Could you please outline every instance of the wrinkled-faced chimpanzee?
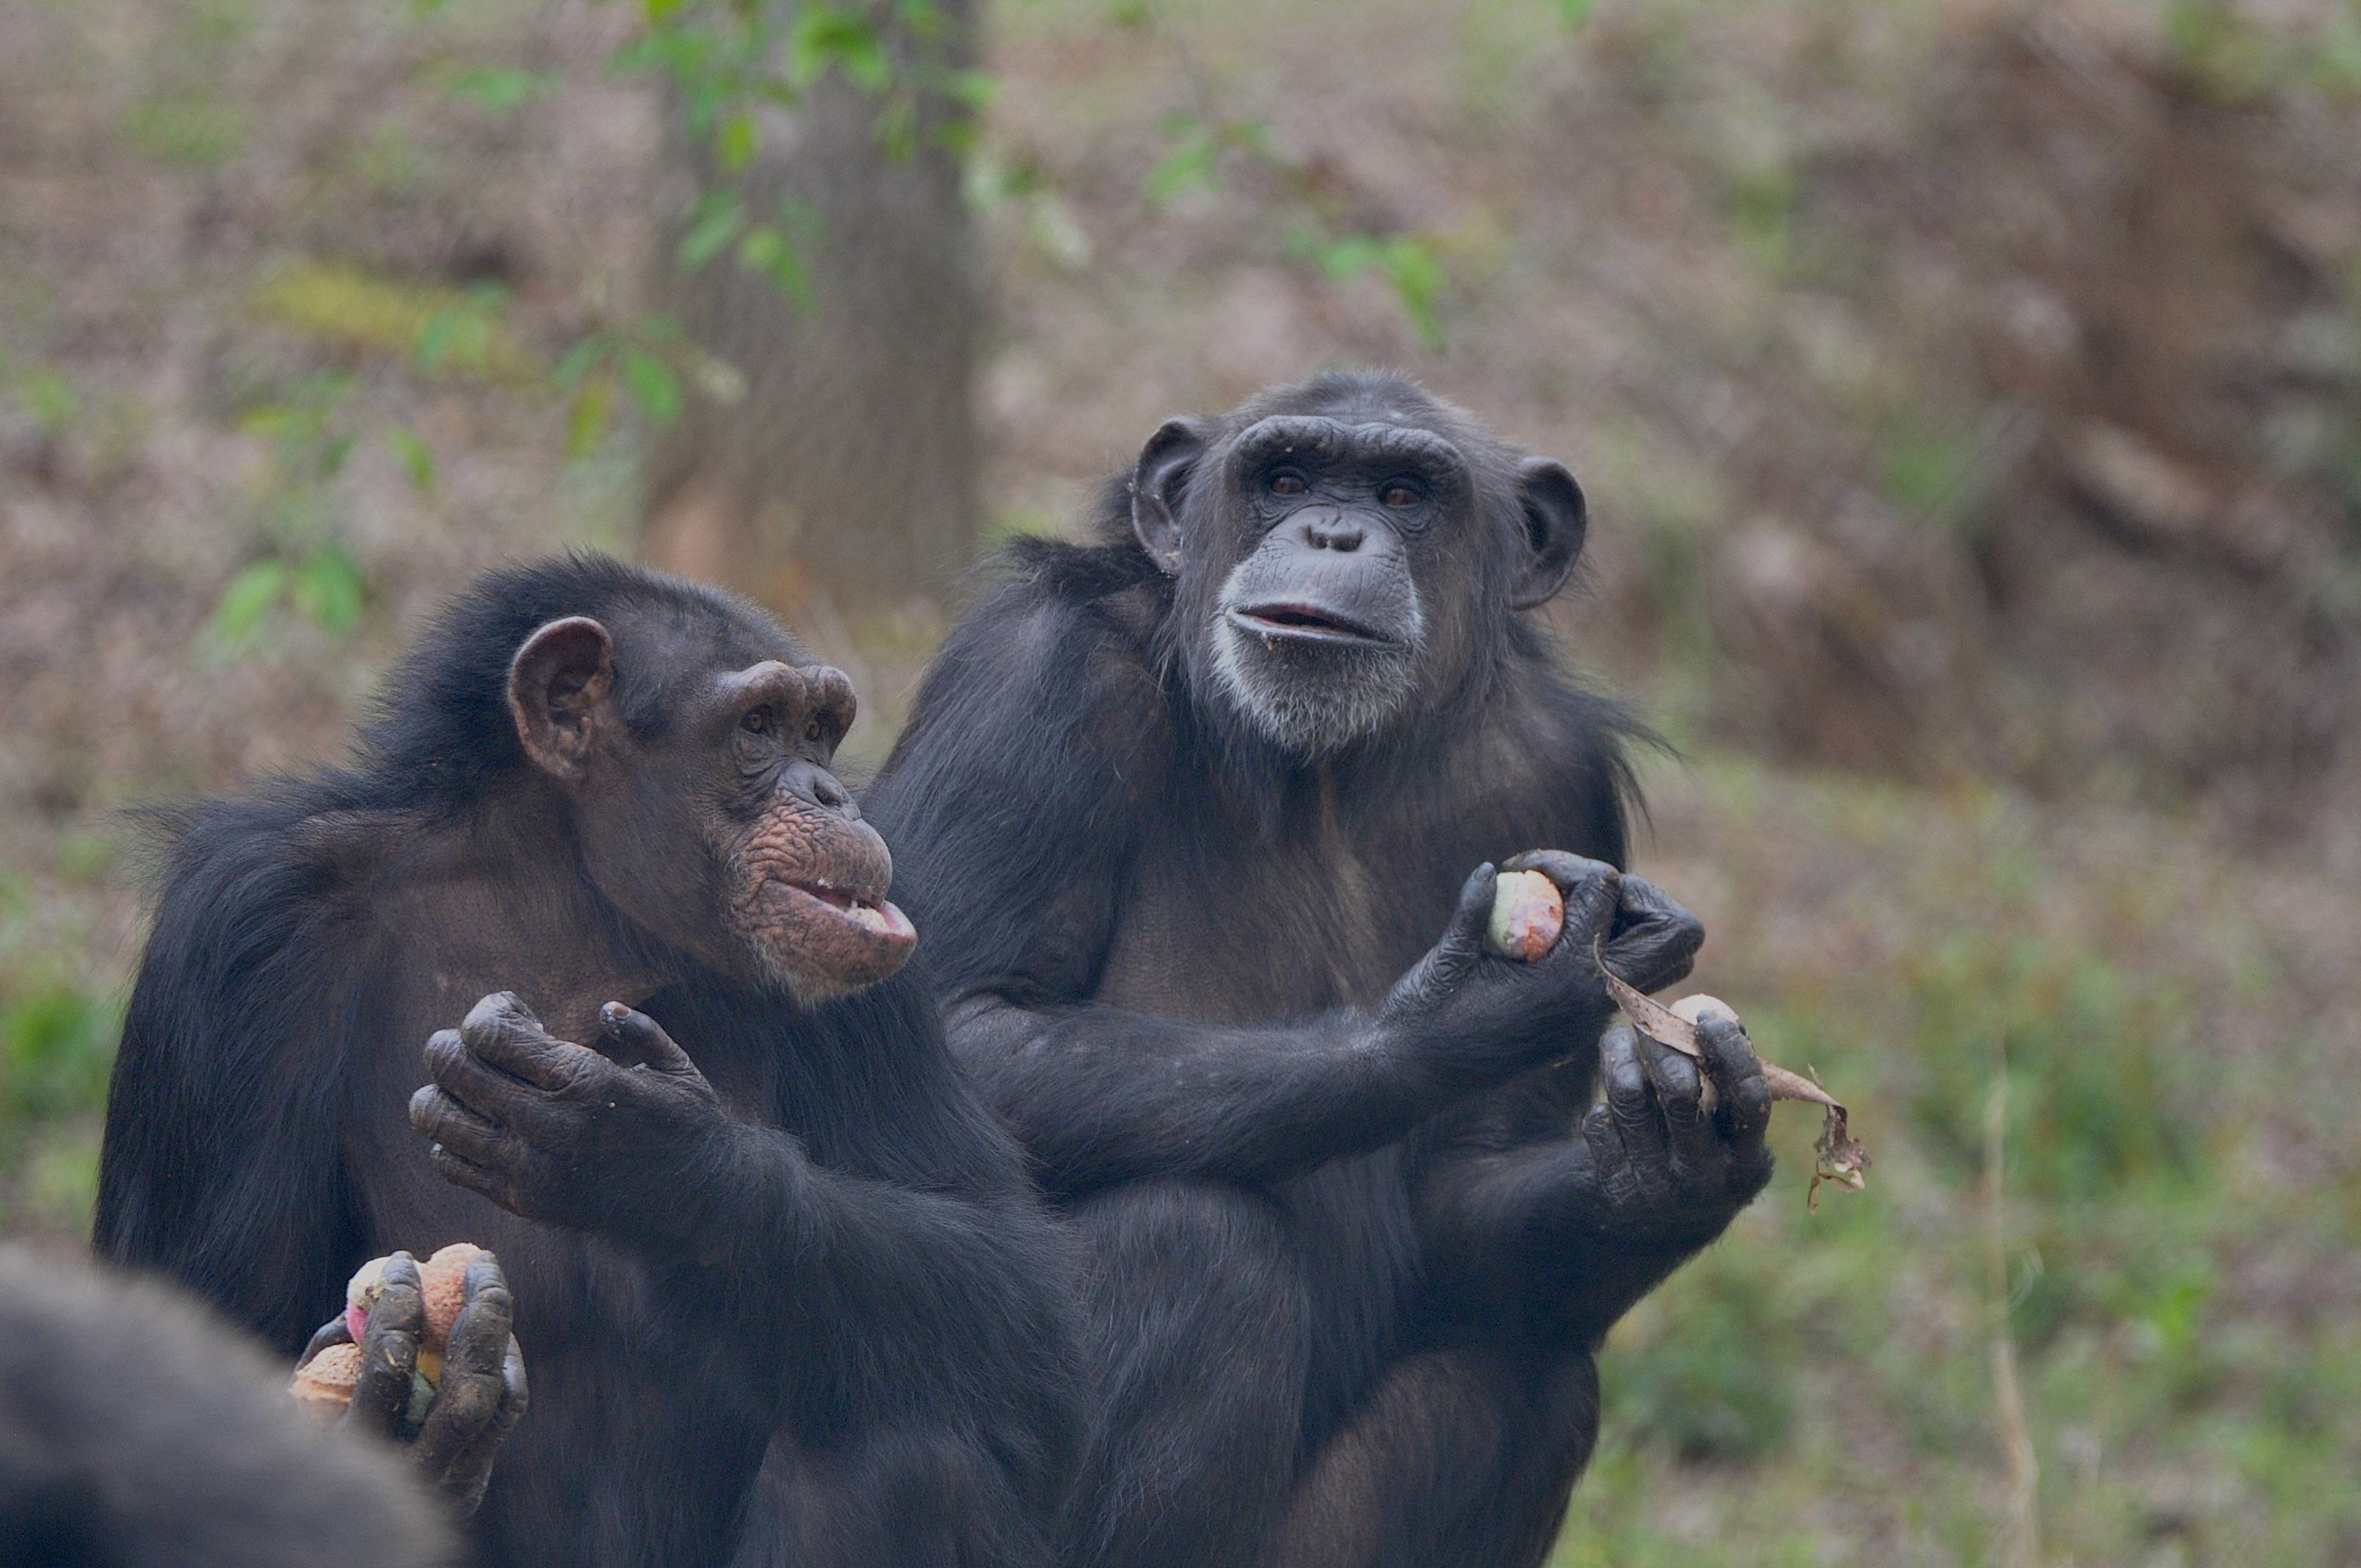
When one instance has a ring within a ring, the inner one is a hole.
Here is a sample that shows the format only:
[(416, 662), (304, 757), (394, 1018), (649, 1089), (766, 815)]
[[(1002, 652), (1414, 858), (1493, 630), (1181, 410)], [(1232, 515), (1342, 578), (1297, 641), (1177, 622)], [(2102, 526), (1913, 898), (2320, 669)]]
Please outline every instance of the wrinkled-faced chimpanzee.
[(442, 1568), (453, 1561), (449, 1522), (407, 1465), (364, 1441), (318, 1431), (286, 1397), (286, 1371), (184, 1296), (151, 1281), (107, 1277), (85, 1266), (0, 1247), (0, 1562), (15, 1568), (166, 1568), (170, 1565), (236, 1564), (243, 1568), (320, 1568), (332, 1564)]
[[(865, 804), (903, 851), (905, 896), (927, 924), (958, 1052), (1033, 1152), (1085, 1245), (1092, 1317), (1085, 1355), (1100, 1381), (1066, 1558), (1094, 1564), (1533, 1563), (1544, 1552), (1596, 1435), (1596, 1343), (1627, 1306), (1721, 1229), (1768, 1178), (1764, 1091), (1741, 1036), (1714, 1037), (1721, 1111), (1701, 1120), (1697, 1073), (1683, 1059), (1620, 1034), (1607, 1042), (1608, 1103), (1587, 1119), (1609, 1007), (1597, 965), (1652, 990), (1685, 974), (1702, 933), (1694, 918), (1620, 866), (1625, 855), (1625, 720), (1560, 676), (1532, 611), (1564, 586), (1584, 539), (1584, 499), (1565, 467), (1511, 451), (1467, 417), (1397, 378), (1335, 375), (1261, 396), (1221, 418), (1168, 422), (1105, 500), (1092, 545), (1025, 544), (1010, 582), (963, 618), (925, 684), (913, 719)], [(1498, 858), (1529, 847), (1568, 897), (1565, 938), (1533, 966), (1488, 956), (1480, 945)]]
[(482, 1553), (494, 1563), (709, 1564), (728, 1558), (765, 1448), (791, 1485), (765, 1491), (767, 1549), (798, 1565), (1037, 1563), (1071, 1464), (1070, 1249), (1040, 1209), (1015, 1144), (954, 1066), (930, 986), (903, 966), (915, 938), (887, 894), (889, 856), (829, 769), (855, 707), (850, 686), (757, 612), (714, 592), (595, 557), (498, 572), (451, 604), (392, 677), (354, 764), (192, 809), (184, 818), (130, 1008), (109, 1107), (95, 1239), (112, 1258), (161, 1269), (287, 1351), (341, 1300), (341, 1281), (370, 1255), (472, 1239), (506, 1263), (533, 1406), (501, 1452), (476, 1523)]

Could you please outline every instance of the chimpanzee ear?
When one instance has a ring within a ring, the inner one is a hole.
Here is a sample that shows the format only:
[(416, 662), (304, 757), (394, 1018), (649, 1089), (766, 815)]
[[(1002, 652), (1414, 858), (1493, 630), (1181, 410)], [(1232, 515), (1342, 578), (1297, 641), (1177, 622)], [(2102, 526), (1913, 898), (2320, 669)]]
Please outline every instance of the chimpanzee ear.
[(580, 779), (608, 719), (612, 685), (612, 641), (606, 628), (594, 619), (571, 617), (546, 623), (533, 633), (514, 657), (510, 672), (508, 703), (522, 745), (533, 763), (555, 777), (569, 781)]
[(1587, 529), (1587, 510), (1582, 491), (1569, 470), (1556, 460), (1537, 456), (1525, 458), (1518, 467), (1517, 488), (1528, 552), (1510, 592), (1510, 606), (1519, 610), (1535, 608), (1551, 600), (1563, 587), (1581, 551)]
[(1190, 474), (1206, 449), (1206, 436), (1198, 423), (1184, 418), (1169, 419), (1143, 447), (1131, 484), (1131, 515), (1135, 533), (1152, 560), (1169, 576), (1178, 575), (1182, 547), (1181, 502)]

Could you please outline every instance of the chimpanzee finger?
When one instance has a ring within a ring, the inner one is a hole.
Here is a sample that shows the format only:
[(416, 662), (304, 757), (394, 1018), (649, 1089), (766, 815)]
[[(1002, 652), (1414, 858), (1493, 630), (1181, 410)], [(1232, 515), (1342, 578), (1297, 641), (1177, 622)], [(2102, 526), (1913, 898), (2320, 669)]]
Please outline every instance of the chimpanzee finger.
[(1763, 1143), (1773, 1102), (1759, 1060), (1742, 1026), (1730, 1018), (1717, 1015), (1705, 1018), (1696, 1028), (1707, 1071), (1719, 1093), (1719, 1108), (1715, 1114), (1730, 1141), (1744, 1149)]
[(581, 1082), (586, 1057), (600, 1059), (582, 1047), (553, 1038), (543, 1027), (535, 1015), (511, 992), (501, 992), (486, 996), (472, 1008), (460, 1025), (460, 1036), (468, 1051), (487, 1063), (529, 1083), (549, 1090), (562, 1090)]
[(452, 1184), (478, 1193), (498, 1205), (513, 1212), (521, 1212), (521, 1198), (515, 1179), (507, 1173), (478, 1166), (437, 1144), (430, 1149), (430, 1159), (438, 1174)]
[(495, 1259), (484, 1256), (470, 1263), (463, 1288), (463, 1304), (449, 1335), (442, 1380), (434, 1404), (415, 1442), (414, 1455), (430, 1475), (442, 1475), (472, 1446), (497, 1416), (501, 1402), (503, 1361), (511, 1337), (513, 1309), (508, 1287)]
[(1701, 1103), (1706, 1085), (1697, 1063), (1687, 1056), (1643, 1035), (1639, 1040), (1639, 1054), (1655, 1092), (1661, 1113), (1668, 1130), (1670, 1146), (1676, 1160), (1693, 1168), (1713, 1157), (1717, 1134)]
[(346, 1316), (341, 1313), (315, 1332), (300, 1355), (295, 1366), (299, 1370), (307, 1365), (324, 1350), (336, 1344), (352, 1343)]
[(499, 1448), (525, 1413), (530, 1398), (523, 1355), (517, 1341), (511, 1336), (503, 1357), (500, 1402), (492, 1420), (480, 1431), (472, 1443), (445, 1468), (441, 1480), (445, 1495), (463, 1517), (473, 1513), (480, 1505), (493, 1470)]
[(676, 1077), (702, 1077), (690, 1058), (653, 1018), (619, 1002), (609, 1002), (600, 1008), (601, 1023), (615, 1044), (651, 1071)]
[(1432, 950), (1405, 977), (1405, 989), (1421, 1002), (1433, 1003), (1451, 992), (1482, 958), (1497, 876), (1493, 864), (1486, 862), (1474, 869), (1464, 884), (1445, 929)]
[(396, 1251), (384, 1263), (379, 1292), (369, 1309), (368, 1324), (361, 1343), (361, 1367), (343, 1420), (344, 1425), (390, 1438), (398, 1437), (410, 1400), (419, 1346), (424, 1332), (425, 1315), (417, 1264), (407, 1252)]
[(1621, 980), (1642, 992), (1653, 992), (1686, 977), (1706, 935), (1698, 918), (1643, 878), (1627, 874), (1621, 878), (1614, 936), (1605, 945), (1604, 955), (1609, 968)]
[(472, 1053), (457, 1029), (443, 1029), (430, 1036), (422, 1053), (427, 1072), (434, 1083), (486, 1118), (496, 1120), (521, 1099), (522, 1080), (494, 1068)]
[(1605, 1090), (1605, 1105), (1620, 1154), (1619, 1177), (1631, 1189), (1648, 1198), (1661, 1195), (1670, 1183), (1671, 1170), (1667, 1133), (1639, 1056), (1636, 1036), (1629, 1026), (1619, 1025), (1603, 1036), (1600, 1046), (1601, 1073)]
[(1606, 1107), (1621, 1151), (1621, 1178), (1645, 1198), (1658, 1198), (1668, 1189), (1672, 1177), (1672, 1158), (1667, 1127), (1655, 1104), (1655, 1098), (1639, 1053), (1639, 1041), (1630, 1026), (1619, 1025), (1601, 1038), (1600, 1058)]
[(1520, 852), (1502, 863), (1502, 870), (1514, 872), (1533, 871), (1547, 876), (1557, 888), (1565, 904), (1565, 925), (1560, 945), (1587, 959), (1596, 946), (1607, 934), (1618, 906), (1618, 887), (1621, 874), (1609, 863), (1560, 850), (1541, 850)]
[(1600, 1041), (1600, 1069), (1606, 1105), (1618, 1129), (1626, 1134), (1645, 1130), (1656, 1118), (1648, 1080), (1638, 1055), (1636, 1033), (1628, 1025), (1620, 1025), (1605, 1033)]
[(438, 1087), (429, 1084), (413, 1093), (409, 1113), (413, 1127), (437, 1146), (476, 1166), (499, 1170), (513, 1163), (521, 1141), (511, 1130), (478, 1115)]

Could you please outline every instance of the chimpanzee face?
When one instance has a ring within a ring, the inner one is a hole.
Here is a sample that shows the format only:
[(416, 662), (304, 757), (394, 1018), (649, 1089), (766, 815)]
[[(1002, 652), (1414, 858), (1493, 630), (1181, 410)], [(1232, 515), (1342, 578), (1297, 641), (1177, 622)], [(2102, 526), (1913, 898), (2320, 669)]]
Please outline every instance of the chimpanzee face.
[(1144, 451), (1133, 484), (1135, 530), (1152, 556), (1179, 580), (1175, 610), (1193, 620), (1189, 640), (1213, 690), (1279, 746), (1315, 758), (1381, 731), (1397, 717), (1456, 686), (1483, 626), (1553, 595), (1570, 569), (1583, 532), (1581, 494), (1561, 465), (1501, 453), (1455, 429), (1450, 412), (1403, 386), (1410, 406), (1287, 407), (1308, 400), (1281, 393), (1277, 412), (1250, 407), (1213, 424), (1170, 421)]
[(885, 895), (892, 879), (891, 855), (829, 768), (856, 709), (850, 682), (838, 669), (765, 659), (740, 667), (692, 667), (670, 672), (663, 729), (642, 736), (623, 722), (614, 696), (614, 640), (600, 623), (578, 616), (541, 628), (518, 654), (511, 674), (511, 707), (529, 756), (571, 796), (587, 872), (617, 909), (653, 936), (721, 972), (779, 985), (807, 1005), (856, 990), (894, 974), (915, 948), (915, 929)]

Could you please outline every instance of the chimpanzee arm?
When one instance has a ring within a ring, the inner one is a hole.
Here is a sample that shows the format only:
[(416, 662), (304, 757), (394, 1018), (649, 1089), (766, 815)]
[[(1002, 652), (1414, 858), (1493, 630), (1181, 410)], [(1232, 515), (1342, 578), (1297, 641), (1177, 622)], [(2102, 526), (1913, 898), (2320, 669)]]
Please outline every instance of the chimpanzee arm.
[[(1773, 1162), (1764, 1141), (1771, 1104), (1759, 1063), (1741, 1029), (1709, 1021), (1699, 1028), (1705, 1067), (1621, 1025), (1608, 1032), (1599, 1047), (1606, 1094), (1569, 1137), (1489, 1141), (1481, 1134), (1427, 1153), (1418, 1181), (1419, 1221), (1445, 1290), (1501, 1307), (1594, 1346), (1630, 1307), (1719, 1234), (1768, 1181)], [(1701, 1088), (1709, 1079), (1719, 1097), (1711, 1114), (1700, 1113)]]
[(348, 1206), (338, 1132), (347, 1081), (341, 1058), (322, 1036), (322, 1020), (337, 1017), (346, 999), (324, 993), (338, 968), (321, 955), (313, 874), (280, 850), (282, 828), (264, 819), (267, 802), (206, 806), (174, 848), (164, 880), (165, 891), (130, 1002), (110, 1091), (93, 1235), (96, 1250), (115, 1261), (163, 1272), (291, 1355), (342, 1296), (343, 1277), (360, 1242)]
[[(911, 1496), (954, 1497), (985, 1539), (1010, 1541), (1009, 1563), (1046, 1560), (1042, 1540), (1071, 1463), (1070, 1289), (1062, 1245), (1025, 1181), (1020, 1157), (950, 1061), (920, 981), (898, 978), (794, 1020), (782, 1041), (775, 1001), (766, 1010), (771, 1050), (829, 1057), (839, 1102), (883, 1099), (888, 1111), (866, 1128), (818, 1128), (807, 1136), (731, 1113), (679, 1046), (651, 1017), (611, 1003), (604, 1015), (618, 1054), (642, 1061), (629, 1069), (594, 1050), (552, 1038), (511, 994), (490, 996), (426, 1049), (433, 1082), (414, 1098), (412, 1112), (445, 1176), (524, 1216), (612, 1237), (642, 1253), (693, 1310), (719, 1313), (750, 1352), (746, 1365), (781, 1398), (910, 1433), (918, 1449), (884, 1442), (878, 1463), (922, 1464), (926, 1474), (901, 1476)], [(750, 1018), (687, 998), (675, 1022), (699, 1032), (755, 1027)], [(872, 1162), (860, 1168), (824, 1162), (816, 1152), (823, 1139), (842, 1157)], [(825, 1114), (826, 1107), (784, 1105), (785, 1116)], [(845, 1431), (846, 1445), (870, 1444), (875, 1431)]]

